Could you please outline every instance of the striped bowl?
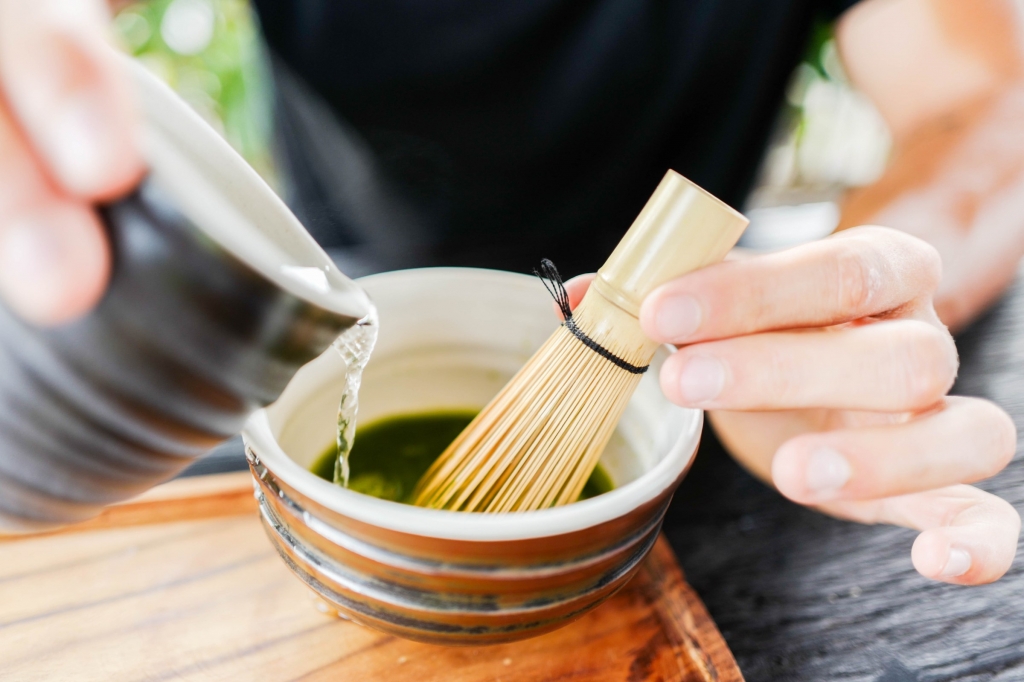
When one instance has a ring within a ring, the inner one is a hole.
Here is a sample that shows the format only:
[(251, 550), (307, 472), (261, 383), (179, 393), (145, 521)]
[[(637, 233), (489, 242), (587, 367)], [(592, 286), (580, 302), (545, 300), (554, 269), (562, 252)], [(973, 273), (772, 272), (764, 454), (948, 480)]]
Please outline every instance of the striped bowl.
[[(250, 418), (244, 434), (262, 519), (270, 539), (290, 569), (346, 618), (402, 637), (442, 644), (483, 644), (522, 639), (560, 627), (598, 605), (628, 581), (654, 543), (673, 492), (688, 469), (699, 440), (703, 413), (673, 406), (661, 395), (657, 373), (671, 349), (661, 348), (633, 398), (601, 462), (617, 488), (596, 498), (559, 508), (519, 514), (475, 514), (422, 509), (361, 495), (320, 479), (307, 469), (331, 443), (345, 364), (332, 349), (298, 372), (277, 403)], [(359, 420), (364, 423), (386, 415), (451, 408), (481, 408), (558, 325), (542, 284), (530, 277), (494, 271), (443, 268), (385, 273), (360, 280), (378, 307), (382, 324), (377, 349), (364, 374)]]

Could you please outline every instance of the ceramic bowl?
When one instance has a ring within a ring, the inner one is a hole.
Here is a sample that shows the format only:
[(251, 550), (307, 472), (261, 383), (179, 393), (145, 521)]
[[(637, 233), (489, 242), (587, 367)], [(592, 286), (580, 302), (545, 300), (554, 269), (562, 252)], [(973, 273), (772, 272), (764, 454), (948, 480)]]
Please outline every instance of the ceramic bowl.
[(145, 120), (144, 149), (150, 172), (135, 192), (101, 209), (113, 253), (114, 268), (105, 296), (93, 311), (70, 324), (45, 330), (25, 323), (0, 304), (0, 533), (37, 530), (90, 518), (109, 504), (131, 497), (170, 477), (218, 443), (238, 432), (252, 412), (275, 400), (298, 369), (318, 355), (370, 308), (362, 290), (341, 274), (275, 194), (231, 147), (165, 85), (138, 65), (125, 60)]
[[(517, 514), (483, 514), (421, 509), (348, 491), (312, 474), (307, 468), (333, 442), (335, 417), (346, 367), (333, 348), (301, 370), (274, 405), (253, 415), (243, 432), (263, 523), (271, 540), (290, 570), (351, 620), (406, 638), (445, 644), (478, 644), (516, 640), (558, 628), (598, 605), (627, 582), (656, 540), (666, 507), (696, 452), (702, 425), (702, 412), (675, 407), (662, 396), (656, 377), (671, 349), (662, 348), (641, 383), (601, 461), (617, 487), (609, 493), (564, 507)], [(482, 408), (557, 326), (550, 298), (536, 278), (496, 271), (442, 268), (384, 273), (359, 280), (378, 307), (381, 321), (378, 345), (364, 375), (359, 418), (363, 424), (386, 415), (447, 408)]]

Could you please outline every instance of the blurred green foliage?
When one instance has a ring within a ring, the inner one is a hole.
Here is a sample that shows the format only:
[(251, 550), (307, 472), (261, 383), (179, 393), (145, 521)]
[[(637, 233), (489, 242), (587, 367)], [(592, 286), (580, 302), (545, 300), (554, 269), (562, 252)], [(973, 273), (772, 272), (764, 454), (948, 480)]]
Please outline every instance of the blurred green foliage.
[(254, 14), (247, 0), (145, 0), (122, 7), (114, 18), (114, 30), (124, 49), (135, 56), (179, 93), (189, 104), (227, 139), (272, 186), (277, 184), (271, 154), (271, 84)]

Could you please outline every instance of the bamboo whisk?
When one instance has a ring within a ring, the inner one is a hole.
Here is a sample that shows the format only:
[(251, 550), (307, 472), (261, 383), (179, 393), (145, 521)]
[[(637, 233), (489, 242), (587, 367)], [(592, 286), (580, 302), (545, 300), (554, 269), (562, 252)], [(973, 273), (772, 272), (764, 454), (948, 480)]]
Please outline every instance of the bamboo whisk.
[[(748, 223), (743, 216), (670, 169), (599, 273), (579, 306), (435, 462), (418, 483), (414, 496), (416, 505), (462, 511), (497, 512), (528, 511), (570, 503), (578, 499), (658, 345), (643, 336), (637, 317), (642, 299), (656, 287), (683, 274), (722, 260)], [(553, 293), (565, 312), (569, 305), (553, 265), (541, 275), (552, 280)]]

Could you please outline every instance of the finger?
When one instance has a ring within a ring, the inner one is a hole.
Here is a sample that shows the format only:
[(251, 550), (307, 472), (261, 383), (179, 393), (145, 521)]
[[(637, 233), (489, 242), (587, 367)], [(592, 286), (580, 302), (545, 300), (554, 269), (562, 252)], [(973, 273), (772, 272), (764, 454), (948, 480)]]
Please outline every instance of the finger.
[[(570, 308), (575, 309), (586, 293), (596, 276), (592, 273), (590, 274), (584, 274), (576, 276), (565, 282), (565, 286), (569, 299)], [(558, 315), (561, 316), (561, 312), (555, 303), (555, 308)]]
[(662, 390), (671, 401), (684, 406), (732, 410), (827, 408), (898, 412), (925, 409), (947, 393), (956, 375), (957, 357), (955, 345), (946, 331), (917, 320), (893, 320), (858, 326), (800, 332), (774, 332), (685, 346), (665, 361), (660, 375)]
[(106, 8), (102, 0), (0, 0), (0, 82), (8, 108), (55, 183), (64, 191), (79, 198), (97, 201), (112, 199), (133, 187), (142, 172), (142, 164), (136, 148), (135, 123), (128, 85), (112, 49), (106, 42)]
[(65, 322), (85, 312), (100, 299), (108, 278), (111, 258), (104, 232), (94, 211), (84, 204), (59, 194), (40, 170), (26, 143), (4, 109), (0, 106), (0, 295), (22, 317), (35, 324), (50, 325)]
[(851, 500), (878, 499), (982, 480), (999, 472), (1014, 456), (1016, 445), (1016, 430), (1010, 417), (993, 403), (976, 398), (948, 397), (941, 408), (902, 424), (808, 433), (789, 440), (780, 447), (772, 461), (772, 479), (778, 489), (789, 498), (802, 504), (815, 504), (838, 499)]
[(642, 303), (640, 320), (645, 333), (655, 341), (679, 344), (732, 337), (764, 331), (831, 325), (867, 317), (888, 314), (929, 300), (941, 276), (941, 265), (935, 248), (916, 238), (887, 228), (867, 227), (848, 230), (827, 239), (771, 254), (721, 263), (686, 275), (657, 289)]
[(955, 584), (972, 585), (992, 582), (1004, 575), (1011, 565), (1017, 548), (1021, 522), (1019, 514), (1010, 504), (995, 496), (967, 485), (958, 485), (941, 489), (873, 501), (839, 501), (823, 506), (822, 510), (837, 516), (868, 523), (888, 523), (923, 531), (913, 544), (912, 557), (915, 568), (926, 577)]

